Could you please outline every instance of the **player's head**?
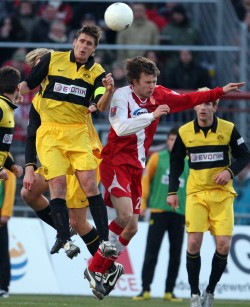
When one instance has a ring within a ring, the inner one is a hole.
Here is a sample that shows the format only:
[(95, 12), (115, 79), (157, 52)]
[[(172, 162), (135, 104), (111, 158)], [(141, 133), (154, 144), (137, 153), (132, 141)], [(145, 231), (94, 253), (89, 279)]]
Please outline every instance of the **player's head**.
[(101, 39), (102, 32), (101, 28), (95, 25), (85, 25), (80, 29), (78, 30), (75, 36), (75, 38), (73, 42), (74, 49), (74, 53), (76, 61), (80, 63), (86, 63), (88, 60), (90, 56), (94, 56), (94, 54), (99, 43), (100, 37)]
[(84, 34), (85, 35), (92, 37), (94, 39), (94, 43), (95, 47), (98, 46), (100, 39), (102, 35), (102, 30), (99, 26), (95, 25), (85, 24), (82, 28), (78, 30), (75, 36), (75, 40), (78, 40), (80, 36)]
[(172, 128), (172, 130), (171, 128), (167, 134), (166, 145), (169, 152), (171, 152), (174, 145), (174, 143), (176, 139), (178, 132), (178, 128)]
[(37, 48), (31, 51), (26, 55), (25, 60), (26, 64), (31, 68), (33, 68), (40, 60), (44, 55), (48, 53), (53, 51), (52, 49), (42, 48)]
[(3, 94), (10, 95), (15, 94), (18, 90), (19, 92), (19, 85), (21, 78), (20, 72), (16, 69), (12, 67), (8, 66), (7, 66), (0, 68), (0, 93)]
[(154, 90), (157, 81), (157, 77), (160, 73), (160, 72), (155, 63), (149, 59), (141, 56), (136, 57), (125, 60), (125, 67), (126, 75), (128, 83), (132, 85), (135, 93), (142, 98), (149, 98), (152, 94)]
[[(207, 127), (212, 125), (215, 112), (217, 111), (218, 105), (219, 100), (215, 100), (217, 101), (214, 101), (203, 103), (200, 104), (195, 106), (194, 109), (196, 113), (197, 119), (200, 126)], [(206, 87), (205, 87), (198, 90), (199, 91), (207, 91), (210, 89)]]

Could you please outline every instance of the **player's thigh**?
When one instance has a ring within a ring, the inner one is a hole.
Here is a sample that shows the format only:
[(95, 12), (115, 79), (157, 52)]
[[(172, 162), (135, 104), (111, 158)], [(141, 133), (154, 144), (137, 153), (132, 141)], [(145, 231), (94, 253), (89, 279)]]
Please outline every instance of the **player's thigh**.
[(219, 236), (232, 236), (234, 224), (234, 211), (233, 209), (234, 195), (229, 192), (218, 189), (216, 190), (210, 191), (209, 199), (209, 211), (210, 227), (210, 231), (212, 235)]
[(199, 192), (199, 193), (187, 195), (186, 200), (186, 213), (185, 217), (186, 223), (186, 228), (187, 232), (204, 232), (208, 230), (209, 228), (209, 221), (208, 214), (209, 214), (206, 202), (206, 196), (203, 192)]

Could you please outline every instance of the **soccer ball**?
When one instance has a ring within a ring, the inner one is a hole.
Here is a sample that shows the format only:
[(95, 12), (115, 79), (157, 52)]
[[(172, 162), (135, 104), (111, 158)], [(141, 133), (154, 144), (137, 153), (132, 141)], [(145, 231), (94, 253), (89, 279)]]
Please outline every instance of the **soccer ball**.
[(112, 4), (106, 9), (104, 16), (104, 19), (106, 23), (106, 24), (111, 30), (116, 31), (121, 31), (126, 29), (131, 26), (131, 25), (133, 21), (133, 12), (131, 8), (126, 4), (121, 2), (117, 2)]

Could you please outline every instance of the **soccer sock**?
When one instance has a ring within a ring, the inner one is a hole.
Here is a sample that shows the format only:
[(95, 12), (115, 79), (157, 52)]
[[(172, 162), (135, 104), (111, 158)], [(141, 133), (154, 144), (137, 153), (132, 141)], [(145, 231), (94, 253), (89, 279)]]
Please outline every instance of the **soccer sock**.
[(227, 263), (228, 254), (224, 255), (220, 254), (216, 251), (215, 251), (212, 262), (212, 267), (208, 286), (206, 290), (209, 293), (214, 293), (215, 289), (215, 288), (221, 277), (226, 267)]
[(114, 219), (109, 225), (109, 241), (113, 244), (114, 244), (118, 241), (119, 237), (123, 230), (123, 228), (118, 225)]
[(49, 205), (44, 209), (39, 211), (36, 211), (36, 215), (43, 221), (55, 229), (55, 226), (51, 216), (51, 209)]
[(125, 239), (120, 235), (118, 240), (115, 244), (115, 246), (117, 250), (119, 255), (123, 252), (125, 248), (129, 243), (130, 241), (126, 239)]
[(94, 272), (98, 272), (104, 274), (106, 271), (105, 267), (104, 269), (104, 264), (107, 258), (105, 257), (99, 247), (93, 258), (88, 268), (90, 271)]
[(201, 260), (200, 253), (195, 254), (191, 254), (187, 252), (186, 257), (186, 265), (188, 276), (188, 280), (190, 285), (191, 291), (191, 296), (192, 294), (196, 294), (200, 295), (199, 284), (199, 277), (201, 265)]
[(119, 236), (118, 240), (115, 242), (115, 246), (118, 252), (118, 256), (115, 256), (107, 258), (106, 259), (104, 262), (103, 267), (103, 271), (105, 272), (109, 269), (116, 269), (113, 267), (114, 263), (117, 259), (123, 252), (125, 248), (129, 243), (130, 241), (125, 239), (121, 236)]
[(101, 194), (93, 196), (87, 198), (89, 202), (89, 207), (96, 227), (98, 232), (100, 241), (108, 241), (109, 230), (108, 227), (108, 218), (106, 206), (102, 197)]
[(70, 241), (69, 219), (69, 215), (65, 200), (60, 198), (56, 198), (50, 201), (51, 211), (51, 216), (59, 237), (63, 244), (64, 244), (68, 241)]
[(93, 227), (86, 235), (82, 236), (81, 237), (89, 251), (92, 256), (94, 256), (94, 255), (98, 249), (100, 243), (99, 240), (99, 236), (97, 231), (95, 227)]

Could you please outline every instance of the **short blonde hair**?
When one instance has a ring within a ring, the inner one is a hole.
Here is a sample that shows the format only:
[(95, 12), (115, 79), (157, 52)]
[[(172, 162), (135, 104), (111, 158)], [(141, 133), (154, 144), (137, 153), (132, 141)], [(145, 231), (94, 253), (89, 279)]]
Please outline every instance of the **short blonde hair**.
[(38, 60), (43, 56), (48, 53), (53, 51), (53, 49), (41, 48), (37, 48), (31, 51), (26, 55), (25, 60), (26, 64), (31, 68), (33, 68), (36, 64), (37, 60)]
[[(199, 88), (198, 91), (207, 91), (211, 89), (207, 87), (201, 87), (203, 88)], [(219, 99), (217, 99), (217, 100), (212, 102), (214, 106), (219, 104)]]

